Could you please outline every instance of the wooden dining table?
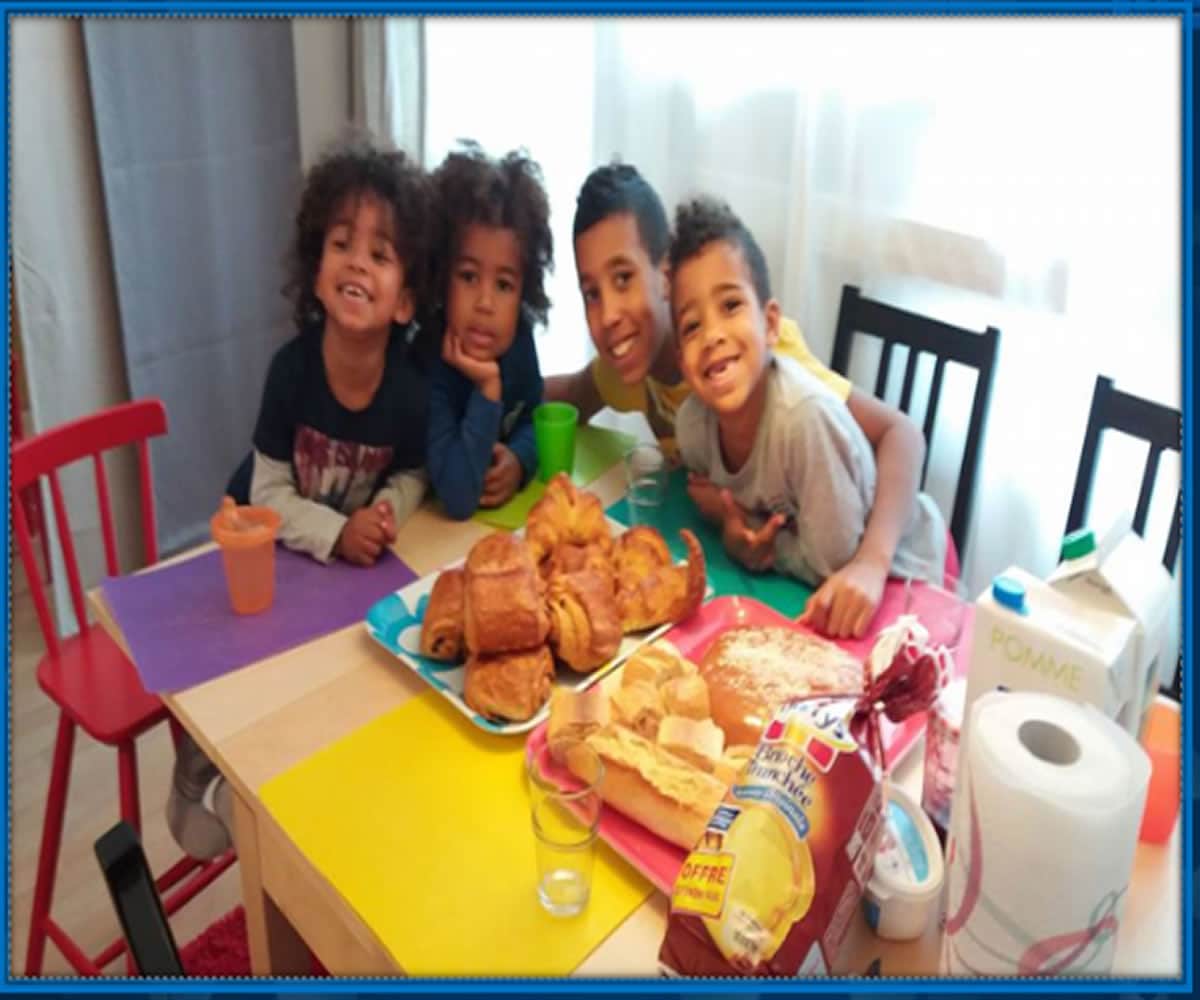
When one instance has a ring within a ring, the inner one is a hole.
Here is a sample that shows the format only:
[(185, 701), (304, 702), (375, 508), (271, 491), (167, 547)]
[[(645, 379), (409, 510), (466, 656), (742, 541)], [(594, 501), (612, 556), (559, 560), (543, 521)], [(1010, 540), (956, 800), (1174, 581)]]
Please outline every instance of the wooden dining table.
[[(357, 623), (184, 691), (163, 695), (166, 705), (228, 780), (234, 792), (234, 838), (238, 855), (252, 971), (259, 976), (310, 975), (310, 951), (331, 974), (339, 976), (404, 975), (379, 938), (274, 820), (259, 797), (264, 785), (320, 750), (429, 689), (415, 673), (402, 669)], [(1179, 824), (1165, 846), (1139, 844), (1117, 946), (1113, 974), (1141, 978), (1178, 976), (1182, 968)], [(654, 977), (669, 907), (665, 895), (654, 891), (575, 968), (574, 975), (590, 977)], [(877, 958), (881, 976), (937, 976), (941, 938), (936, 919), (931, 919), (923, 937), (911, 942), (879, 940), (857, 912), (835, 965), (836, 975), (862, 976)], [(393, 550), (421, 577), (464, 556), (472, 544), (493, 529), (475, 521), (451, 522), (427, 504), (402, 525)], [(919, 800), (923, 757), (919, 745), (897, 767), (892, 778)], [(623, 467), (616, 465), (589, 487), (607, 506), (619, 499), (626, 489)], [(98, 588), (88, 596), (101, 623), (128, 652), (118, 625)]]

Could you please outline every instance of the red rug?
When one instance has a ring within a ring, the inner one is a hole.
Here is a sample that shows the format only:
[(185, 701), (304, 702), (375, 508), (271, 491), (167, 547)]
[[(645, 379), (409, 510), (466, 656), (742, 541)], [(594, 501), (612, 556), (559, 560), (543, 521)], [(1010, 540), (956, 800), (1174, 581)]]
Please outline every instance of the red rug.
[[(240, 905), (216, 921), (180, 951), (181, 960), (187, 975), (193, 977), (222, 978), (251, 976), (244, 910)], [(312, 961), (311, 976), (328, 976), (327, 972), (314, 957)]]

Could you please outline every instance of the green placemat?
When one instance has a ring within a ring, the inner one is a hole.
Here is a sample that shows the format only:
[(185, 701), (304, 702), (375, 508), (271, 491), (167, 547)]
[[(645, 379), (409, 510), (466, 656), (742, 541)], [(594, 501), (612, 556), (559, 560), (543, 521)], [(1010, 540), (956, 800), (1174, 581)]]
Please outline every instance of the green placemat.
[[(702, 518), (686, 492), (687, 470), (677, 469), (671, 473), (665, 503), (645, 521), (663, 533), (675, 558), (686, 558), (686, 550), (679, 536), (679, 529), (689, 528), (700, 541), (706, 556), (708, 579), (716, 596), (739, 595), (751, 597), (790, 617), (798, 617), (813, 592), (807, 585), (792, 578), (770, 572), (762, 574), (751, 573), (732, 560), (726, 553), (718, 529)], [(626, 500), (622, 499), (608, 509), (607, 514), (626, 525), (634, 523)]]
[[(637, 440), (631, 435), (598, 427), (584, 426), (577, 429), (574, 468), (571, 478), (578, 487), (587, 487), (623, 457)], [(525, 524), (530, 509), (545, 492), (545, 485), (535, 477), (527, 486), (501, 507), (492, 509), (481, 509), (472, 517), (479, 522), (507, 530), (516, 530)]]

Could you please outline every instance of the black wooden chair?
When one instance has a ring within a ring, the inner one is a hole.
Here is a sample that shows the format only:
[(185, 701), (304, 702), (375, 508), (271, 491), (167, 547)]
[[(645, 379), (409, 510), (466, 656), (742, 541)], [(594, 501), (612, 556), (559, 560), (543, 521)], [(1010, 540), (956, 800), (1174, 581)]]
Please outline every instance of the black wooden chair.
[[(1110, 377), (1097, 376), (1066, 527), (1068, 533), (1085, 525), (1098, 462), (1099, 446), (1103, 430), (1113, 430), (1146, 441), (1149, 446), (1133, 521), (1133, 530), (1140, 535), (1144, 535), (1160, 459), (1164, 450), (1181, 451), (1181, 414), (1178, 410), (1117, 390)], [(1182, 494), (1181, 487), (1176, 496), (1175, 509), (1162, 560), (1167, 572), (1173, 574), (1180, 546)]]
[(919, 356), (933, 354), (935, 362), (922, 430), (926, 441), (926, 454), (919, 485), (924, 488), (946, 364), (954, 363), (976, 369), (977, 377), (960, 471), (953, 499), (950, 530), (961, 561), (965, 558), (968, 530), (999, 341), (1000, 330), (990, 326), (982, 332), (970, 330), (864, 297), (856, 286), (845, 285), (842, 293), (831, 367), (848, 378), (852, 342), (857, 332), (883, 341), (873, 394), (882, 399), (887, 387), (893, 348), (897, 343), (909, 348), (899, 403), (900, 410), (909, 415)]
[[(1181, 451), (1181, 414), (1178, 410), (1117, 390), (1111, 378), (1102, 375), (1097, 377), (1074, 486), (1066, 528), (1067, 533), (1085, 526), (1097, 468), (1102, 431), (1111, 430), (1148, 442), (1148, 449), (1132, 525), (1134, 531), (1144, 537), (1149, 509), (1162, 453), (1166, 450)], [(1175, 505), (1162, 560), (1167, 572), (1173, 576), (1181, 542), (1182, 485), (1176, 495)], [(1167, 691), (1174, 698), (1179, 699), (1181, 683), (1181, 664), (1177, 664), (1173, 683)]]
[(184, 970), (172, 931), (152, 876), (138, 834), (127, 822), (121, 821), (95, 841), (94, 850), (107, 885), (135, 966), (142, 976), (171, 977), (184, 976)]

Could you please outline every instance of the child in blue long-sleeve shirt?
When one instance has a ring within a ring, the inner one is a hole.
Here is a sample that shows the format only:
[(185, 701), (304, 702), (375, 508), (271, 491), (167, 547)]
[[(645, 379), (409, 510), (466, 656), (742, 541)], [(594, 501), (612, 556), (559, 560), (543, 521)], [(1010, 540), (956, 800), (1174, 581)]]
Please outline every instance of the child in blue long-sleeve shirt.
[(461, 150), (451, 153), (433, 175), (441, 211), (440, 290), (444, 293), (442, 353), (430, 386), (427, 465), (431, 483), (451, 518), (467, 518), (479, 507), (499, 507), (529, 480), (537, 466), (531, 411), (541, 402), (543, 387), (533, 337), (534, 323), (545, 322), (549, 304), (543, 279), (552, 266), (552, 237), (549, 225), (549, 206), (538, 165), (519, 151), (491, 160), (475, 143), (466, 143)]

